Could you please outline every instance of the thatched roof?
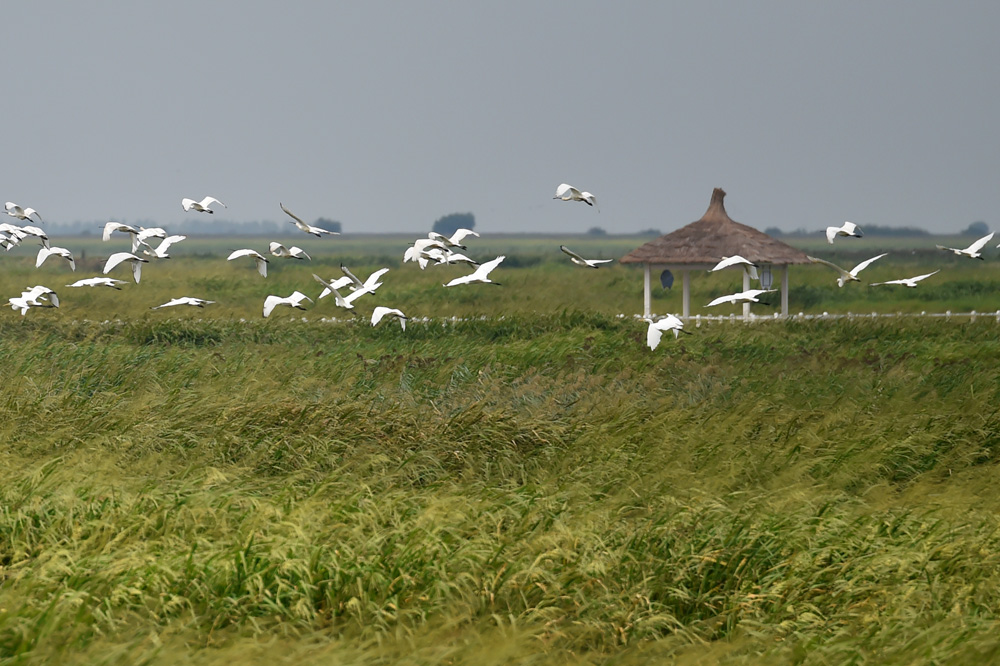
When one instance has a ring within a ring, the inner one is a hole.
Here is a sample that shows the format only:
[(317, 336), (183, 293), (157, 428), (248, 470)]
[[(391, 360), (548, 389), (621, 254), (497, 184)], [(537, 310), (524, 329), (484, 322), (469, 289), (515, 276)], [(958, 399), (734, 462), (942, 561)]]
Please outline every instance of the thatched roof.
[(723, 203), (725, 192), (720, 188), (714, 189), (710, 205), (701, 219), (649, 242), (627, 254), (621, 259), (621, 263), (647, 263), (660, 265), (715, 264), (724, 257), (739, 255), (755, 263), (768, 263), (779, 265), (811, 263), (805, 253), (746, 225), (733, 221), (726, 212)]

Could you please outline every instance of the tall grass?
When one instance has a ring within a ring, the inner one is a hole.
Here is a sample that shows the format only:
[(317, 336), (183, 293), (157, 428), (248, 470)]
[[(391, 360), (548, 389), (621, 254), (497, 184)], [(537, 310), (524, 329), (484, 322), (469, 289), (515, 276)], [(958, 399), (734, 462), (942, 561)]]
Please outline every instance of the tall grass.
[(0, 389), (0, 449), (9, 470), (0, 489), (0, 660), (15, 663), (203, 663), (284, 659), (299, 662), (641, 662), (650, 661), (936, 663), (995, 658), (1000, 565), (993, 479), (1000, 432), (999, 329), (995, 321), (857, 320), (783, 322), (780, 326), (712, 325), (648, 351), (643, 323), (599, 312), (552, 308), (554, 313), (411, 323), (406, 330), (349, 322), (139, 317), (105, 325), (29, 316), (0, 319), (0, 362), (9, 372)]

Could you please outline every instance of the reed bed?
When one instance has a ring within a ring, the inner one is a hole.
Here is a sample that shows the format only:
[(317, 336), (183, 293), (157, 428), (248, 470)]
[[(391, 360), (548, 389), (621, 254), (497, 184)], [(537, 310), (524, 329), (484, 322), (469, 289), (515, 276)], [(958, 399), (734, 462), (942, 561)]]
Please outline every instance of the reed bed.
[(145, 315), (106, 323), (50, 317), (0, 317), (0, 362), (7, 371), (0, 392), (0, 453), (8, 463), (0, 494), (0, 663), (649, 663), (962, 663), (997, 659), (1000, 551), (994, 478), (1000, 439), (1000, 330), (995, 322), (912, 319), (795, 320), (759, 326), (716, 324), (648, 350), (644, 323), (606, 313), (555, 308), (550, 314), (508, 314), (373, 328), (364, 323)]

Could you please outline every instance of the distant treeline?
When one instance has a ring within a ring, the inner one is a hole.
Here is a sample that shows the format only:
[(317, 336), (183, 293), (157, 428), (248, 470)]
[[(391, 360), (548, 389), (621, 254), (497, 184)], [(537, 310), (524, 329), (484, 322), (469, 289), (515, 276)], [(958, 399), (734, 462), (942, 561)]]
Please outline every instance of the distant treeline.
[[(932, 235), (927, 230), (914, 227), (893, 227), (874, 225), (867, 225), (862, 227), (863, 233), (867, 236), (896, 237), (902, 237), (925, 236)], [(774, 237), (785, 236), (807, 237), (825, 234), (825, 228), (811, 231), (802, 228), (789, 232), (785, 232), (775, 227), (765, 228), (765, 233)]]
[[(874, 225), (862, 225), (862, 229), (865, 235), (887, 237), (901, 237), (928, 236), (932, 234), (924, 229), (913, 227), (894, 227)], [(821, 235), (825, 232), (825, 228), (811, 231), (801, 228), (787, 233), (776, 227), (770, 227), (764, 230), (767, 235), (777, 237), (782, 236), (805, 237)], [(961, 235), (974, 236), (981, 236), (989, 233), (989, 226), (984, 221), (975, 221), (957, 233)]]
[[(213, 219), (193, 219), (185, 220), (178, 224), (169, 225), (168, 231), (173, 234), (212, 236), (290, 236), (303, 234), (294, 224), (274, 221), (257, 221), (241, 222)], [(107, 220), (86, 222), (76, 221), (67, 223), (53, 222), (45, 222), (42, 227), (51, 235), (78, 236), (92, 236), (101, 234)], [(341, 223), (324, 218), (319, 218), (312, 224), (332, 231), (341, 232)], [(159, 225), (151, 220), (125, 221), (133, 226), (154, 227)]]

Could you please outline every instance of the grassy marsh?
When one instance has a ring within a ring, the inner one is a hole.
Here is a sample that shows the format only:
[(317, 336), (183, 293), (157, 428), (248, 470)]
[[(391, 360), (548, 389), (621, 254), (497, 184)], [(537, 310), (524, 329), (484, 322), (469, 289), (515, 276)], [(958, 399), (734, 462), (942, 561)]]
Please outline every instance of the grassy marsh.
[[(384, 286), (387, 303), (472, 318), (372, 328), (363, 320), (320, 322), (317, 310), (261, 320), (256, 292), (301, 280), (292, 266), (258, 282), (255, 272), (183, 257), (120, 293), (97, 292), (85, 307), (64, 296), (64, 308), (0, 316), (0, 359), (7, 380), (0, 387), (0, 454), (8, 463), (0, 494), (0, 663), (603, 663), (963, 663), (997, 660), (1000, 550), (994, 478), (1000, 446), (1000, 327), (995, 320), (822, 320), (704, 325), (649, 352), (643, 323), (621, 318), (620, 279), (639, 290), (638, 270), (569, 271), (545, 261), (508, 271), (503, 288), (488, 288), (466, 302), (432, 292), (430, 270)], [(233, 293), (231, 304), (192, 313), (147, 312), (144, 301), (173, 296), (167, 277), (179, 284), (209, 283)], [(538, 301), (525, 303), (509, 287), (539, 285)], [(15, 264), (2, 280), (18, 284), (25, 279)], [(591, 300), (578, 304), (583, 279)]]

